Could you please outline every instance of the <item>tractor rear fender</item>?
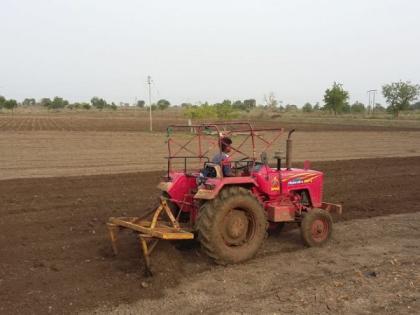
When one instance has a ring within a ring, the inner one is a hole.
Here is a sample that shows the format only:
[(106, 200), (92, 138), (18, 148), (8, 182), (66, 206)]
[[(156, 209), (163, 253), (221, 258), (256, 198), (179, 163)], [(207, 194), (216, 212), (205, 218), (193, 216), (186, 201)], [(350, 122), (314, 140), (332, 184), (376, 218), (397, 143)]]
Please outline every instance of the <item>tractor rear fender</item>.
[(167, 193), (171, 199), (178, 200), (182, 201), (187, 194), (192, 190), (195, 190), (197, 186), (196, 177), (187, 175), (183, 173), (171, 173), (171, 181), (163, 181), (158, 184), (157, 188), (163, 192)]
[(222, 189), (227, 186), (239, 186), (247, 188), (251, 188), (258, 185), (256, 181), (252, 178), (248, 177), (225, 177), (221, 179), (213, 178), (207, 179), (205, 185), (199, 188), (197, 192), (194, 196), (194, 199), (198, 199), (209, 200), (216, 198)]
[(173, 184), (174, 183), (170, 182), (161, 181), (157, 186), (157, 188), (163, 192), (168, 192), (168, 191), (171, 187)]

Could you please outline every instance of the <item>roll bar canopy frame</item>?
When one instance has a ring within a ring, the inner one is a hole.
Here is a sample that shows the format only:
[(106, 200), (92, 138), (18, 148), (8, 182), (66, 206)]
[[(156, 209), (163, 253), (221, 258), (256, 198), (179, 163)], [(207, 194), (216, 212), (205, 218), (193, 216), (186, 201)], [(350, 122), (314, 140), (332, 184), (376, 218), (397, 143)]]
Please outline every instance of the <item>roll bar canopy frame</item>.
[[(263, 145), (262, 153), (267, 150), (281, 137), (284, 132), (284, 128), (254, 128), (249, 122), (228, 122), (226, 123), (216, 123), (188, 125), (168, 125), (167, 130), (168, 138), (167, 142), (168, 150), (168, 178), (172, 168), (172, 159), (184, 159), (184, 171), (186, 171), (186, 159), (190, 159), (194, 158), (199, 159), (200, 165), (205, 158), (208, 162), (209, 158), (206, 156), (212, 148), (218, 146), (221, 154), (221, 142), (224, 137), (230, 137), (239, 134), (246, 136), (237, 146), (230, 145), (233, 152), (231, 155), (232, 158), (236, 153), (244, 157), (241, 160), (247, 159), (255, 164), (256, 158), (256, 143), (260, 141)], [(175, 140), (171, 135), (175, 129), (180, 130), (188, 130), (193, 131), (193, 135), (185, 143), (181, 143)], [(243, 146), (247, 143), (251, 138), (252, 152), (252, 156), (242, 151)], [(259, 133), (261, 132), (272, 132), (276, 135), (270, 140), (264, 139)], [(195, 152), (186, 147), (196, 139), (198, 144)], [(211, 143), (211, 148), (204, 150), (203, 145), (204, 139)], [(208, 137), (209, 132), (217, 133), (217, 140)], [(221, 128), (231, 126), (239, 127), (239, 129), (226, 130)], [(192, 155), (186, 156), (184, 153), (187, 152)]]

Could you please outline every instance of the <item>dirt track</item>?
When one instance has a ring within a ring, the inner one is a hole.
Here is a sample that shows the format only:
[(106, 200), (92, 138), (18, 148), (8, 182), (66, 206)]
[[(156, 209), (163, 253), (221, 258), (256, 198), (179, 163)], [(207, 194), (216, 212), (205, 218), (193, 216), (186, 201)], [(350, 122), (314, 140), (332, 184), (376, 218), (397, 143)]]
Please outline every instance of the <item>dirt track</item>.
[[(82, 310), (92, 310), (98, 307), (109, 307), (151, 298), (159, 298), (176, 291), (189, 293), (185, 286), (188, 280), (182, 280), (185, 275), (197, 274), (188, 281), (196, 281), (196, 290), (205, 285), (205, 295), (198, 295), (197, 312), (202, 302), (215, 300), (222, 291), (212, 290), (213, 283), (200, 284), (198, 278), (216, 279), (225, 273), (224, 268), (214, 266), (195, 249), (179, 251), (167, 244), (161, 244), (168, 250), (156, 252), (153, 260), (156, 276), (146, 289), (141, 288), (142, 275), (138, 247), (134, 237), (127, 235), (121, 240), (122, 254), (116, 258), (112, 257), (104, 223), (110, 215), (136, 215), (154, 205), (156, 194), (155, 187), (161, 172), (141, 173), (55, 178), (16, 179), (0, 181), (0, 231), (0, 313), (72, 313)], [(355, 259), (354, 267), (363, 273), (378, 269), (380, 281), (385, 281), (395, 270), (385, 264), (387, 257), (397, 257), (402, 267), (398, 269), (400, 279), (412, 278), (414, 288), (407, 292), (407, 282), (384, 286), (400, 294), (413, 293), (418, 295), (418, 268), (412, 272), (412, 263), (419, 264), (419, 248), (408, 246), (418, 238), (419, 220), (418, 214), (395, 221), (379, 220), (378, 227), (367, 232), (370, 223), (343, 225), (338, 229), (348, 236), (338, 236), (324, 251), (333, 251), (339, 247), (350, 250), (342, 257), (337, 257), (333, 267), (328, 267), (328, 259), (314, 250), (303, 250), (294, 231), (285, 232), (285, 243), (278, 247), (269, 244), (277, 244), (277, 239), (268, 241), (257, 259), (237, 267), (229, 267), (226, 271), (229, 280), (247, 287), (255, 276), (268, 272), (265, 267), (253, 275), (254, 265), (275, 266), (276, 261), (288, 271), (277, 275), (290, 291), (273, 291), (280, 301), (293, 297), (307, 299), (299, 290), (309, 290), (319, 282), (329, 277), (338, 282), (355, 281), (352, 266), (342, 260)], [(419, 212), (420, 208), (417, 194), (420, 188), (420, 157), (356, 160), (313, 163), (313, 167), (326, 172), (326, 200), (343, 203), (345, 211), (342, 220), (350, 220), (398, 213)], [(247, 310), (249, 294), (235, 296), (230, 310)], [(365, 249), (374, 252), (378, 245), (383, 252), (376, 252), (378, 260), (367, 261), (365, 267), (361, 257), (366, 257)], [(289, 259), (293, 259), (293, 265), (306, 264), (308, 271), (285, 268)], [(321, 300), (336, 285), (332, 282), (325, 286)], [(376, 282), (368, 277), (369, 286), (362, 286), (367, 295)], [(343, 309), (341, 304), (328, 304), (331, 311)], [(390, 222), (400, 222), (387, 237)], [(358, 235), (366, 230), (366, 237), (362, 237), (364, 243), (357, 243)], [(265, 284), (257, 281), (255, 290), (262, 291)], [(311, 275), (314, 263), (319, 266), (315, 275)], [(397, 307), (397, 300), (390, 300), (391, 307)], [(350, 291), (353, 287), (346, 283), (343, 289)], [(407, 303), (416, 303), (407, 294)], [(383, 240), (378, 236), (380, 231), (385, 235)], [(306, 299), (308, 307), (315, 304)], [(365, 299), (356, 303), (371, 303)], [(184, 293), (179, 293), (178, 298), (182, 300)], [(264, 299), (276, 298), (268, 294)], [(359, 227), (352, 236), (353, 227)], [(370, 235), (376, 236), (370, 244)], [(300, 305), (300, 301), (294, 300), (295, 305)], [(302, 307), (302, 312), (309, 310)]]

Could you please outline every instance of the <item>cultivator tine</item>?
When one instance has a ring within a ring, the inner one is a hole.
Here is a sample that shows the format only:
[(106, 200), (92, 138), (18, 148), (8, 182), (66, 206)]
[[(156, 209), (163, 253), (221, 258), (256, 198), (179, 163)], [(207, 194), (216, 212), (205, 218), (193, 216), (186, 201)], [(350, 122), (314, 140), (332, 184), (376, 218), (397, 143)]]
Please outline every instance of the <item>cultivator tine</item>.
[[(145, 264), (145, 276), (152, 276), (150, 259), (150, 255), (160, 239), (173, 240), (194, 239), (194, 234), (181, 228), (168, 205), (165, 198), (161, 198), (161, 202), (158, 208), (154, 210), (154, 211), (151, 221), (146, 219), (152, 212), (146, 213), (148, 214), (141, 217), (111, 217), (107, 224), (114, 254), (118, 254), (117, 242), (118, 236), (118, 232), (122, 229), (129, 229), (138, 233), (141, 249)], [(170, 224), (166, 221), (159, 220), (160, 216), (164, 212), (169, 219)]]
[(148, 243), (147, 236), (139, 234), (139, 238), (142, 251), (145, 264), (145, 276), (148, 277), (154, 276), (151, 270), (150, 261), (150, 256), (153, 250), (157, 244), (159, 240), (158, 239), (154, 239), (150, 240), (152, 246), (148, 246)]
[(107, 223), (107, 225), (110, 236), (112, 247), (115, 256), (116, 255), (118, 254), (117, 240), (118, 238), (119, 227), (115, 224), (111, 223)]

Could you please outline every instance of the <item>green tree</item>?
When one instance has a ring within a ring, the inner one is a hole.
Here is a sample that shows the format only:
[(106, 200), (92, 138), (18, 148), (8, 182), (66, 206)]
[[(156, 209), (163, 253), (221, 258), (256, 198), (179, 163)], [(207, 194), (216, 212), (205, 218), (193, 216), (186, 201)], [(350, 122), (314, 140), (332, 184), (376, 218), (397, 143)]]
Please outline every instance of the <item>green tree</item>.
[(49, 98), (42, 98), (40, 101), (41, 106), (46, 107), (47, 107), (47, 108), (51, 106), (50, 104), (52, 103), (51, 99)]
[(311, 103), (307, 102), (307, 104), (306, 102), (302, 108), (302, 111), (306, 113), (314, 112), (313, 111), (313, 107)]
[(216, 118), (217, 116), (216, 106), (211, 106), (206, 102), (200, 106), (194, 105), (193, 105), (189, 107), (185, 107), (184, 111), (184, 115), (189, 118), (194, 119), (201, 119), (205, 118), (208, 119), (212, 118)]
[(0, 95), (0, 109), (2, 109), (4, 105), (4, 104), (6, 101), (5, 97), (4, 97)]
[(235, 109), (240, 110), (244, 110), (246, 109), (244, 103), (240, 100), (236, 100), (238, 101), (233, 102), (232, 107)]
[(343, 110), (347, 109), (347, 108), (346, 104), (349, 97), (349, 93), (343, 89), (342, 84), (340, 84), (336, 82), (334, 82), (332, 87), (331, 88), (326, 90), (325, 92), (324, 99), (325, 104), (324, 108), (335, 114), (343, 112)]
[(143, 100), (138, 100), (136, 104), (136, 106), (140, 108), (144, 108), (145, 104), (145, 101)]
[(27, 106), (34, 106), (36, 104), (36, 100), (33, 98), (25, 98), (22, 103), (22, 105)]
[(256, 107), (256, 100), (254, 99), (247, 99), (243, 101), (244, 106), (248, 109), (252, 109)]
[(159, 101), (158, 99), (157, 106), (159, 110), (163, 110), (167, 109), (170, 105), (170, 102), (168, 100), (164, 99), (160, 99)]
[(233, 107), (231, 101), (226, 99), (221, 103), (216, 104), (214, 105), (217, 117), (217, 118), (222, 119), (227, 119), (232, 118), (235, 116)]
[(376, 103), (374, 107), (374, 111), (377, 112), (385, 112), (386, 110), (387, 109), (380, 104), (381, 103)]
[(17, 101), (13, 99), (8, 99), (10, 100), (6, 100), (3, 104), (3, 107), (7, 109), (12, 110), (18, 106)]
[(81, 107), (86, 110), (90, 110), (91, 109), (91, 105), (88, 103), (83, 103), (82, 102)]
[(101, 110), (108, 106), (107, 102), (103, 99), (95, 96), (91, 100), (91, 105), (97, 109)]
[(400, 81), (398, 82), (394, 82), (390, 84), (387, 84), (382, 87), (382, 93), (386, 100), (388, 106), (387, 110), (393, 114), (397, 118), (400, 112), (409, 108), (411, 102), (416, 100), (420, 93), (420, 85), (416, 84), (412, 84), (410, 81), (404, 82)]
[(298, 111), (298, 109), (297, 105), (289, 104), (287, 104), (285, 108), (285, 111), (288, 112), (294, 112)]
[(420, 110), (420, 101), (418, 102), (417, 102), (412, 105), (412, 109), (415, 110)]
[(68, 101), (60, 97), (58, 97), (56, 96), (49, 105), (48, 108), (51, 109), (60, 109), (66, 107), (69, 103)]
[(360, 102), (357, 101), (351, 105), (351, 112), (354, 113), (361, 113), (365, 112), (366, 109), (364, 104)]
[(349, 103), (347, 102), (343, 105), (342, 112), (345, 113), (350, 113), (351, 111), (351, 107)]
[(313, 110), (315, 111), (319, 111), (321, 109), (320, 106), (319, 102), (318, 102), (314, 105)]

